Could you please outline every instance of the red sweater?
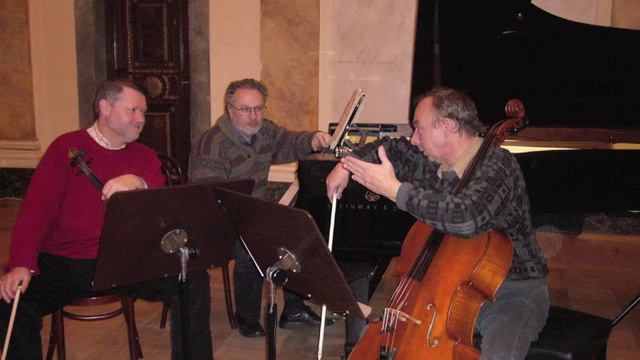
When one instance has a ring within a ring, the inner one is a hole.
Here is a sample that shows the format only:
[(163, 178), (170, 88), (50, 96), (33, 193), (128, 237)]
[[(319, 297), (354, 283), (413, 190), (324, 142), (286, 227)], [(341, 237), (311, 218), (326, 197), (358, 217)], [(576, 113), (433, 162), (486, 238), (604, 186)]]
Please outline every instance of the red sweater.
[(101, 192), (75, 167), (71, 167), (67, 151), (72, 147), (86, 151), (85, 160), (99, 179), (104, 183), (111, 179), (124, 174), (134, 174), (144, 179), (149, 188), (160, 187), (164, 182), (160, 167), (160, 163), (154, 151), (142, 144), (134, 142), (119, 150), (110, 150), (102, 147), (91, 138), (86, 130), (82, 129), (65, 134), (59, 137), (50, 145), (33, 175), (12, 235), (8, 268), (23, 266), (38, 272), (37, 261), (38, 253), (42, 252), (73, 259), (96, 259), (106, 205), (101, 199)]

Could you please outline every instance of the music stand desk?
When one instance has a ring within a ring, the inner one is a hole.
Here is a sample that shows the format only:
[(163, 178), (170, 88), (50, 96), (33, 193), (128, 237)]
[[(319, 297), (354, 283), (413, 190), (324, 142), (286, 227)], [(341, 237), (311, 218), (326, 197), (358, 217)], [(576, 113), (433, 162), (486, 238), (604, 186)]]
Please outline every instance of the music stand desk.
[(153, 280), (179, 274), (181, 270), (180, 263), (175, 254), (167, 254), (160, 248), (160, 242), (166, 234), (177, 229), (183, 230), (186, 234), (188, 245), (198, 247), (199, 257), (189, 261), (188, 268), (189, 272), (226, 264), (232, 257), (232, 250), (237, 237), (236, 231), (220, 204), (218, 189), (224, 187), (245, 193), (251, 193), (254, 185), (252, 179), (234, 182), (197, 184), (129, 191), (116, 193), (108, 200), (93, 285), (93, 290), (100, 290)]
[(279, 249), (285, 248), (295, 255), (302, 270), (298, 272), (287, 271), (287, 282), (283, 286), (319, 304), (325, 304), (329, 310), (338, 313), (350, 313), (365, 318), (354, 297), (316, 224), (309, 213), (303, 210), (253, 198), (244, 194), (219, 188), (218, 193), (227, 212), (257, 263), (262, 274), (266, 274), (268, 268), (279, 261)]

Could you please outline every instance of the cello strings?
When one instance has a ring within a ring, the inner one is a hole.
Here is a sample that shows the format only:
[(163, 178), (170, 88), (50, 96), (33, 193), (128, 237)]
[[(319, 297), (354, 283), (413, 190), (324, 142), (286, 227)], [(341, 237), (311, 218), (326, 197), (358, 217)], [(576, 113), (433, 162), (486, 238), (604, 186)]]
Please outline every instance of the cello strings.
[(415, 286), (417, 285), (418, 275), (425, 265), (430, 254), (427, 242), (419, 255), (413, 262), (408, 274), (403, 277), (394, 291), (387, 306), (384, 311), (384, 313), (381, 330), (385, 337), (384, 344), (388, 352), (392, 349), (396, 339), (398, 324), (401, 314), (401, 308), (406, 302)]

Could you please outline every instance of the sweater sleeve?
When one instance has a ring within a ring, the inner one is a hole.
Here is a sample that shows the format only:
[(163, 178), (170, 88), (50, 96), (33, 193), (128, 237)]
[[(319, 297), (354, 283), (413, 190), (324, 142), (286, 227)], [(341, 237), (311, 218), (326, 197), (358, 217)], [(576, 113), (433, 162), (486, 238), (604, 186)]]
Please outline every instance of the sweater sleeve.
[(311, 140), (314, 134), (313, 132), (301, 132), (291, 131), (279, 126), (268, 120), (265, 120), (265, 126), (268, 126), (268, 135), (275, 147), (275, 151), (272, 159), (272, 163), (277, 164), (292, 162), (303, 158), (312, 153)]
[(61, 141), (57, 140), (52, 143), (41, 160), (31, 180), (17, 220), (12, 235), (10, 247), (10, 258), (5, 268), (24, 267), (38, 272), (37, 259), (43, 238), (54, 221), (61, 205), (72, 170), (69, 166), (65, 148)]
[(407, 211), (419, 219), (446, 233), (463, 237), (471, 237), (491, 230), (496, 228), (495, 219), (498, 219), (508, 206), (508, 202), (514, 191), (514, 182), (511, 173), (515, 171), (513, 163), (508, 161), (504, 158), (487, 158), (481, 164), (466, 187), (458, 194), (453, 194), (452, 189), (459, 180), (452, 172), (443, 173), (443, 178), (439, 179), (434, 173), (429, 177), (421, 178), (416, 176), (401, 186), (397, 199), (398, 208)]
[(467, 186), (457, 195), (452, 194), (452, 189), (459, 180), (453, 172), (445, 173), (443, 180), (437, 176), (438, 163), (430, 161), (414, 146), (405, 139), (394, 139), (384, 138), (354, 150), (353, 155), (367, 162), (380, 163), (377, 153), (378, 146), (384, 146), (388, 157), (393, 165), (396, 176), (402, 183), (396, 195), (396, 204), (399, 209), (406, 211), (415, 217), (446, 233), (463, 237), (470, 237), (490, 230), (495, 226), (492, 222), (505, 207), (505, 203), (513, 192), (514, 183), (511, 175), (518, 165), (502, 152), (492, 151), (493, 157), (485, 159)]
[(161, 163), (154, 151), (150, 151), (147, 157), (146, 166), (141, 169), (137, 175), (143, 179), (146, 183), (148, 188), (156, 188), (161, 187), (165, 184), (165, 180), (161, 170)]

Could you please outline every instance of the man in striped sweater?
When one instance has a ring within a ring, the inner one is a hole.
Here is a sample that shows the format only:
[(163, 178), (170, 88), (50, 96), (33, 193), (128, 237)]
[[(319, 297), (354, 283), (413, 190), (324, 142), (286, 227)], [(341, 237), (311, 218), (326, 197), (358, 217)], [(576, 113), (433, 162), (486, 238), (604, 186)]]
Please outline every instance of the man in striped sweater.
[[(192, 182), (227, 181), (253, 179), (256, 185), (251, 196), (268, 201), (266, 191), (268, 175), (271, 164), (292, 162), (308, 156), (312, 151), (317, 151), (330, 146), (331, 136), (323, 132), (296, 132), (288, 130), (263, 117), (269, 92), (263, 83), (253, 79), (244, 79), (231, 82), (225, 92), (225, 113), (218, 119), (213, 127), (205, 132), (191, 153), (189, 167), (189, 177)], [(265, 333), (259, 321), (263, 281), (242, 244), (238, 241), (234, 250), (236, 264), (234, 272), (235, 282), (235, 294), (239, 332), (246, 337), (263, 337)], [(304, 303), (302, 298), (285, 290), (284, 294), (285, 304), (279, 323), (281, 328), (294, 328), (320, 325), (320, 318)], [(328, 326), (334, 321), (327, 321)]]
[(414, 131), (411, 140), (386, 138), (355, 150), (352, 155), (342, 159), (327, 178), (327, 196), (341, 195), (350, 178), (371, 190), (394, 201), (398, 207), (443, 233), (462, 238), (468, 238), (494, 230), (502, 230), (511, 238), (514, 250), (511, 266), (505, 280), (498, 289), (495, 301), (483, 304), (475, 323), (476, 331), (482, 335), (481, 359), (524, 359), (531, 342), (536, 340), (546, 321), (549, 307), (549, 295), (545, 280), (548, 270), (545, 257), (537, 242), (531, 220), (528, 197), (523, 174), (515, 157), (506, 150), (493, 144), (479, 163), (466, 186), (459, 193), (453, 192), (484, 141), (477, 134), (483, 130), (473, 101), (461, 92), (446, 88), (436, 88), (419, 98), (413, 119)]

